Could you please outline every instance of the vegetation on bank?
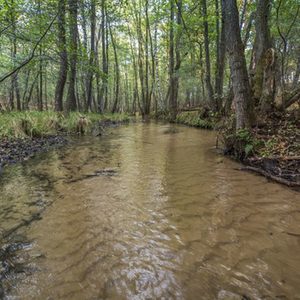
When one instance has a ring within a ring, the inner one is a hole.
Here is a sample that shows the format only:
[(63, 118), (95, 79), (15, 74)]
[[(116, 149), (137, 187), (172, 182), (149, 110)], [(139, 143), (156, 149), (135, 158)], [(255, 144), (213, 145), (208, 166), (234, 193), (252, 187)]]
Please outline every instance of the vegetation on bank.
[(183, 124), (189, 126), (205, 129), (216, 129), (218, 132), (218, 146), (223, 148), (224, 152), (242, 160), (254, 157), (268, 158), (273, 157), (300, 157), (300, 128), (298, 120), (296, 120), (291, 112), (285, 114), (279, 113), (275, 113), (271, 114), (254, 127), (250, 129), (241, 129), (236, 132), (232, 131), (232, 125), (228, 123), (234, 122), (234, 116), (224, 121), (224, 118), (210, 113), (203, 117), (203, 112), (199, 111), (188, 111), (177, 114), (176, 123)]
[(296, 108), (285, 113), (277, 111), (257, 120), (256, 125), (251, 128), (244, 128), (237, 131), (232, 130), (235, 120), (234, 114), (229, 118), (225, 118), (217, 115), (209, 114), (204, 115), (203, 111), (189, 111), (178, 114), (176, 121), (178, 123), (200, 128), (209, 129), (213, 128), (218, 130), (216, 145), (219, 149), (222, 149), (224, 153), (241, 161), (246, 165), (242, 169), (255, 172), (280, 183), (293, 187), (300, 188), (300, 125), (299, 121), (295, 116), (299, 108), (295, 107)]
[(0, 139), (7, 138), (24, 138), (43, 137), (53, 135), (60, 133), (69, 134), (73, 134), (77, 133), (82, 129), (85, 131), (89, 131), (95, 123), (112, 123), (129, 122), (131, 118), (127, 113), (120, 114), (105, 114), (89, 113), (85, 114), (77, 112), (73, 112), (68, 114), (59, 113), (51, 111), (27, 111), (25, 112), (10, 112), (0, 114)]
[(193, 111), (189, 112), (189, 111), (178, 113), (175, 122), (177, 123), (186, 125), (200, 128), (205, 129), (211, 129), (215, 128), (217, 120), (216, 116), (212, 113), (208, 114), (204, 119), (203, 116), (197, 111)]

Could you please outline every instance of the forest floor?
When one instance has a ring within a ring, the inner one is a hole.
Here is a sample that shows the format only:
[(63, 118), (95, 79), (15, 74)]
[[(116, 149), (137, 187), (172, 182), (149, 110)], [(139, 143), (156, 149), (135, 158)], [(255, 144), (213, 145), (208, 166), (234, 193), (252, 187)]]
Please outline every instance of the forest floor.
[(300, 188), (300, 123), (298, 118), (292, 113), (274, 113), (266, 117), (261, 126), (254, 127), (251, 132), (253, 149), (248, 157), (245, 157), (244, 162), (247, 166), (243, 169), (258, 173), (273, 180), (286, 185)]
[(260, 120), (251, 130), (243, 131), (236, 134), (232, 131), (231, 120), (223, 122), (222, 118), (211, 114), (206, 114), (203, 118), (203, 112), (195, 111), (186, 111), (178, 114), (176, 122), (185, 125), (207, 129), (215, 129), (219, 131), (216, 144), (216, 147), (221, 147), (224, 153), (242, 162), (245, 166), (240, 169), (242, 170), (254, 172), (264, 176), (272, 180), (286, 185), (292, 187), (300, 188), (300, 125), (299, 118), (294, 114), (298, 111), (283, 113), (275, 112)]
[(3, 166), (14, 163), (27, 160), (38, 153), (47, 151), (52, 148), (65, 145), (68, 142), (67, 135), (77, 135), (89, 133), (95, 136), (99, 136), (103, 134), (106, 127), (110, 127), (129, 122), (131, 119), (127, 114), (104, 114), (100, 115), (91, 113), (87, 114), (72, 113), (66, 116), (52, 112), (14, 112), (10, 113), (2, 113), (0, 116), (0, 175)]

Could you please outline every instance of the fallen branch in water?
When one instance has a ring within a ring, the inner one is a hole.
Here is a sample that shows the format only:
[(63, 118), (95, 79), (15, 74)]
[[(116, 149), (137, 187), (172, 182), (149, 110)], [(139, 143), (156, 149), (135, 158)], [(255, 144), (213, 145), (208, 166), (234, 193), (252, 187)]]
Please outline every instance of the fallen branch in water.
[(298, 182), (292, 182), (288, 180), (281, 178), (277, 176), (275, 176), (259, 168), (249, 166), (245, 166), (240, 169), (240, 170), (249, 171), (255, 172), (266, 177), (267, 178), (274, 180), (276, 182), (286, 185), (290, 187), (300, 187), (300, 183)]
[[(276, 160), (276, 159), (285, 161), (292, 160), (300, 160), (300, 156), (271, 156), (267, 157), (267, 159), (272, 160)], [(265, 157), (253, 157), (248, 159), (251, 162), (262, 161), (266, 159)]]

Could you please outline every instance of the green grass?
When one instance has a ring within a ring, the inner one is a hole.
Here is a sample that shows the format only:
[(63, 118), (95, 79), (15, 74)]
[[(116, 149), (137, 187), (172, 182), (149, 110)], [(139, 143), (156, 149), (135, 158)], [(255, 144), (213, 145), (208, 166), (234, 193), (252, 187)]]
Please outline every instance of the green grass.
[(10, 112), (0, 113), (0, 138), (26, 138), (39, 137), (57, 134), (58, 132), (69, 133), (76, 133), (78, 122), (83, 115), (86, 119), (87, 127), (90, 128), (92, 124), (98, 121), (106, 121), (125, 122), (130, 121), (130, 116), (126, 114), (103, 114), (89, 113), (85, 114), (77, 112), (73, 112), (67, 115), (50, 111), (41, 112), (37, 111), (28, 111), (26, 112)]
[(195, 111), (191, 112), (182, 112), (177, 115), (176, 119), (176, 123), (178, 123), (190, 126), (202, 128), (207, 129), (213, 129), (214, 127), (214, 123), (209, 119), (201, 119), (199, 115), (199, 112)]

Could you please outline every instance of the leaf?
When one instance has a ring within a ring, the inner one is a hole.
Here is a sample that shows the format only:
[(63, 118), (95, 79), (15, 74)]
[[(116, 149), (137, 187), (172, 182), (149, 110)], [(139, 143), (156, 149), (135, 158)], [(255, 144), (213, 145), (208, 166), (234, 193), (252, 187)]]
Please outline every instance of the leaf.
[(247, 157), (253, 150), (253, 145), (251, 144), (246, 144), (245, 149), (245, 153)]

